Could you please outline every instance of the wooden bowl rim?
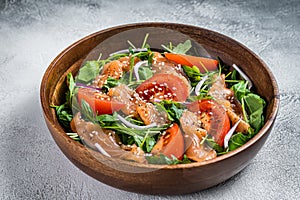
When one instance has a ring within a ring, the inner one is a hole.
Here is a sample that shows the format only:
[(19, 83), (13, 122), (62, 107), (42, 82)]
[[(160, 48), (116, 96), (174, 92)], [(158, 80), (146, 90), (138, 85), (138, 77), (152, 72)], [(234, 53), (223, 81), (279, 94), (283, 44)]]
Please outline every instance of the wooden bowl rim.
[[(269, 68), (262, 59), (246, 46), (237, 41), (232, 38), (225, 35), (209, 29), (197, 26), (187, 24), (167, 22), (140, 22), (138, 23), (133, 23), (120, 25), (111, 27), (95, 32), (84, 37), (75, 42), (63, 50), (50, 64), (46, 70), (43, 76), (40, 88), (40, 98), (43, 112), (46, 119), (56, 131), (56, 132), (60, 134), (69, 142), (68, 145), (82, 146), (85, 151), (89, 151), (85, 146), (67, 136), (63, 129), (60, 125), (55, 123), (51, 116), (51, 111), (48, 102), (46, 102), (46, 95), (45, 90), (48, 77), (58, 61), (64, 57), (72, 48), (98, 35), (118, 29), (124, 30), (122, 29), (128, 30), (133, 28), (146, 27), (153, 27), (166, 28), (166, 26), (174, 26), (200, 30), (207, 33), (215, 35), (216, 37), (223, 38), (234, 43), (241, 48), (250, 53), (253, 57), (259, 61), (266, 71), (271, 80), (272, 86), (274, 88), (273, 92), (273, 96), (271, 100), (274, 102), (271, 112), (269, 117), (260, 131), (251, 139), (247, 143), (235, 150), (231, 151), (224, 155), (219, 156), (211, 160), (200, 162), (196, 162), (187, 164), (167, 165), (163, 165), (145, 164), (130, 162), (125, 162), (130, 165), (138, 167), (146, 168), (169, 169), (183, 169), (199, 167), (219, 162), (226, 159), (234, 156), (247, 149), (255, 143), (262, 137), (266, 134), (266, 132), (270, 129), (276, 118), (278, 112), (280, 99), (279, 96), (279, 89), (275, 78), (273, 74)], [(118, 162), (116, 158), (116, 162)]]

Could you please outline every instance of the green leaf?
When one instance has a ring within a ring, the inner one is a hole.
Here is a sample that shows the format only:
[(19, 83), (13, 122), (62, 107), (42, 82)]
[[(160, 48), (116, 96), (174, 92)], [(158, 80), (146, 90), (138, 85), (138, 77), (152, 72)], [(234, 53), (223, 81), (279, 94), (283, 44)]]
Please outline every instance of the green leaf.
[(228, 143), (229, 150), (231, 151), (236, 149), (240, 147), (246, 143), (246, 142), (251, 138), (246, 135), (242, 133), (236, 133), (238, 134), (234, 134), (231, 138)]
[(174, 118), (178, 120), (181, 118), (183, 111), (183, 109), (179, 108), (179, 105), (178, 107), (173, 103), (172, 102), (170, 109), (169, 107), (168, 113)]
[(56, 112), (56, 114), (60, 123), (61, 123), (63, 127), (69, 130), (70, 130), (70, 123), (73, 117), (72, 111), (71, 110), (67, 104), (63, 104), (59, 106), (55, 106), (53, 105), (50, 107), (55, 108)]
[(187, 40), (183, 43), (179, 43), (177, 46), (172, 49), (172, 53), (184, 54), (191, 49), (192, 45), (190, 40)]
[(102, 91), (106, 93), (111, 88), (113, 88), (119, 85), (119, 81), (116, 79), (112, 77), (108, 77), (105, 84), (102, 86)]
[(191, 67), (183, 65), (183, 70), (188, 77), (191, 82), (192, 87), (193, 86), (196, 86), (197, 84), (201, 79), (201, 74), (198, 67), (195, 66)]
[(119, 133), (117, 134), (120, 136), (121, 140), (124, 145), (131, 145), (135, 143), (135, 141), (133, 137), (133, 136), (125, 134)]
[(144, 137), (138, 135), (134, 135), (133, 138), (136, 144), (140, 147), (141, 147), (144, 139)]
[(118, 121), (118, 120), (115, 115), (117, 113), (114, 113), (114, 115), (105, 114), (96, 116), (96, 118), (102, 127), (103, 126), (109, 126)]
[(148, 65), (151, 65), (153, 61), (154, 53), (150, 51), (149, 54), (147, 61), (148, 59)]
[(148, 67), (140, 67), (138, 71), (139, 75), (139, 78), (142, 80), (146, 80), (152, 77), (153, 75), (153, 74), (152, 70)]
[(160, 111), (162, 110), (166, 112), (168, 116), (168, 119), (172, 121), (176, 121), (179, 122), (179, 120), (182, 115), (184, 107), (179, 103), (171, 100), (164, 100), (158, 103), (155, 103), (155, 104)]
[(147, 160), (149, 164), (166, 164), (171, 165), (180, 164), (184, 164), (191, 163), (191, 162), (186, 155), (184, 155), (182, 160), (178, 160), (175, 156), (172, 156), (172, 158), (170, 158), (164, 155), (165, 154), (160, 154), (158, 155), (146, 156), (146, 160)]
[(233, 70), (231, 76), (231, 80), (237, 80), (237, 71), (235, 70)]
[(96, 118), (93, 111), (90, 106), (86, 101), (82, 99), (81, 102), (81, 109), (82, 107), (81, 111), (83, 115), (83, 117), (89, 121), (90, 121), (94, 123), (96, 123)]
[(233, 85), (231, 89), (233, 90), (235, 95), (239, 101), (242, 101), (242, 98), (249, 93), (250, 93), (249, 89), (247, 89), (247, 82), (243, 81), (241, 81)]
[(264, 124), (264, 118), (263, 113), (266, 102), (259, 96), (255, 94), (251, 93), (248, 94), (248, 95), (244, 97), (244, 101), (246, 106), (246, 108), (249, 114), (249, 122), (252, 128), (253, 127), (255, 131), (257, 133)]
[(67, 81), (68, 89), (69, 89), (67, 93), (66, 94), (66, 101), (68, 104), (70, 108), (72, 104), (72, 98), (74, 93), (75, 83), (74, 79), (72, 75), (72, 73), (68, 73), (67, 77)]
[(222, 147), (214, 141), (215, 140), (211, 138), (207, 138), (205, 141), (207, 145), (211, 147), (213, 149), (218, 153), (222, 153), (224, 152), (224, 148)]
[(156, 143), (156, 141), (154, 137), (147, 137), (145, 142), (146, 146), (146, 152), (151, 152), (151, 151), (155, 145)]
[(93, 80), (99, 74), (100, 70), (100, 63), (97, 61), (87, 61), (81, 68), (77, 77), (77, 81), (87, 83)]
[(175, 121), (175, 120), (168, 112), (168, 110), (164, 107), (165, 106), (159, 103), (154, 102), (154, 104), (158, 110), (159, 112), (163, 112), (167, 113), (168, 119), (171, 121)]

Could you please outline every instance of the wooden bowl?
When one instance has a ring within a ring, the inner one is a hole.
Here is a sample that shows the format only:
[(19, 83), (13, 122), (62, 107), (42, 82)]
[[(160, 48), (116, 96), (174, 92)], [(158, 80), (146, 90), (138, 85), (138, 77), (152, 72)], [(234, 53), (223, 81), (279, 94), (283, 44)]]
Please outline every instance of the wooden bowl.
[[(48, 67), (43, 77), (40, 90), (40, 97), (45, 120), (48, 127), (56, 143), (69, 160), (87, 174), (104, 183), (123, 190), (147, 194), (167, 194), (171, 195), (189, 193), (199, 191), (216, 185), (228, 179), (236, 174), (246, 167), (262, 147), (270, 133), (278, 111), (279, 103), (278, 87), (274, 77), (268, 67), (261, 59), (245, 46), (230, 38), (219, 33), (202, 28), (188, 25), (169, 23), (138, 23), (119, 26), (103, 30), (90, 35), (74, 43), (59, 54)], [(149, 44), (159, 45), (166, 41), (183, 41), (181, 36), (186, 37), (187, 36), (203, 45), (207, 52), (214, 57), (220, 56), (224, 62), (230, 65), (234, 63), (241, 67), (244, 72), (251, 78), (258, 94), (262, 96), (267, 102), (266, 115), (265, 114), (266, 123), (256, 136), (240, 148), (211, 160), (198, 163), (175, 165), (152, 165), (133, 163), (105, 157), (100, 154), (95, 156), (93, 152), (80, 143), (73, 140), (67, 136), (64, 130), (60, 125), (57, 119), (54, 109), (50, 107), (51, 103), (57, 105), (62, 103), (66, 89), (65, 82), (65, 78), (68, 72), (76, 73), (84, 60), (93, 56), (93, 52), (99, 52), (99, 44), (104, 43), (108, 49), (100, 49), (104, 53), (108, 53), (127, 48), (127, 35), (133, 43), (141, 43), (144, 37), (147, 32), (150, 32)], [(118, 170), (118, 166), (122, 166), (131, 170)], [(109, 44), (105, 44), (108, 38), (115, 38)]]

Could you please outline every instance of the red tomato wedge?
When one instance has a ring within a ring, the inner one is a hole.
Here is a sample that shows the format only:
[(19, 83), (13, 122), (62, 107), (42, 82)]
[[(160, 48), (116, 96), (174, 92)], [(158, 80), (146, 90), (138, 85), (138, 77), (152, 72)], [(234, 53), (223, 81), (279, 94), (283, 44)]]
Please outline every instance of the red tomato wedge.
[(174, 74), (160, 73), (162, 74), (157, 74), (152, 77), (148, 79), (136, 88), (136, 91), (143, 100), (150, 101), (152, 102), (156, 100), (172, 100), (180, 102), (184, 102), (187, 98), (189, 95), (189, 87), (188, 83), (183, 80), (185, 78)]
[(212, 100), (204, 99), (206, 100), (199, 100), (194, 102), (189, 105), (188, 104), (188, 109), (193, 112), (199, 113), (201, 118), (201, 113), (205, 113), (205, 120), (201, 120), (203, 124), (204, 122), (204, 127), (208, 132), (220, 146), (224, 146), (224, 139), (226, 135), (230, 129), (230, 121), (225, 109), (219, 104), (216, 101)]
[(78, 91), (78, 101), (80, 106), (81, 104), (82, 99), (83, 100), (88, 103), (93, 110), (93, 111), (99, 115), (104, 114), (111, 114), (115, 111), (117, 111), (124, 107), (126, 105), (122, 103), (115, 100), (110, 100), (110, 98), (106, 95), (92, 90), (88, 88), (79, 88)]
[(178, 159), (182, 159), (183, 158), (184, 150), (184, 140), (183, 136), (179, 127), (175, 122), (172, 126), (167, 129), (165, 134), (161, 136), (159, 140), (153, 148), (151, 152), (151, 153), (156, 154), (161, 153), (170, 158), (173, 158), (171, 157), (172, 155), (174, 156)]
[(201, 73), (205, 73), (207, 69), (209, 71), (214, 71), (218, 69), (218, 61), (213, 59), (201, 57), (199, 57), (188, 55), (180, 54), (168, 53), (164, 53), (165, 57), (169, 60), (174, 62), (178, 64), (184, 65), (192, 67), (193, 66), (197, 66), (199, 69)]

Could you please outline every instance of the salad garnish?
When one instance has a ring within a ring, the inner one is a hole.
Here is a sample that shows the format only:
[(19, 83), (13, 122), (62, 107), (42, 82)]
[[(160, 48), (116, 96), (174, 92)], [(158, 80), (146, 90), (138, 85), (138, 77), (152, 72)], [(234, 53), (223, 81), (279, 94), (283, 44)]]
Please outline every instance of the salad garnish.
[(59, 121), (69, 137), (80, 142), (106, 156), (140, 163), (159, 164), (177, 164), (206, 161), (225, 154), (242, 146), (254, 136), (264, 125), (264, 110), (266, 103), (262, 97), (255, 93), (255, 88), (249, 77), (235, 64), (231, 66), (225, 64), (220, 58), (211, 58), (192, 55), (192, 42), (188, 40), (177, 44), (162, 44), (162, 49), (158, 51), (151, 48), (147, 41), (149, 34), (147, 33), (140, 49), (128, 40), (129, 48), (110, 53), (107, 59), (102, 59), (101, 51), (98, 59), (86, 61), (75, 76), (69, 73), (66, 78), (66, 83), (68, 87), (64, 104), (51, 106), (55, 109)]

